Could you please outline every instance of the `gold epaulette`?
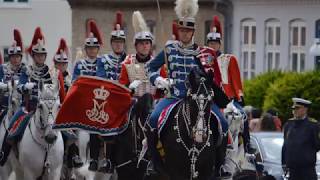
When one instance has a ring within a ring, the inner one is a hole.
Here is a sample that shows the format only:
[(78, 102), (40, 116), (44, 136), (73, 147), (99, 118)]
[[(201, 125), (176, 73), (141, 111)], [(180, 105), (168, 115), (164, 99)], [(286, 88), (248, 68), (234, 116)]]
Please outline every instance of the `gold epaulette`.
[(312, 118), (308, 118), (309, 121), (313, 123), (318, 123), (318, 121), (316, 119)]
[(292, 118), (288, 119), (288, 121), (292, 121), (296, 119), (295, 118)]

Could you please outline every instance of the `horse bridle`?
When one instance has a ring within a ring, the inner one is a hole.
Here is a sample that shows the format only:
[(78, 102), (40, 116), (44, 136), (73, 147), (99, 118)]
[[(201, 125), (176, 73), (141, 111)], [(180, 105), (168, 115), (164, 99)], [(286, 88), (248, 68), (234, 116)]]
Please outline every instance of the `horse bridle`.
[[(190, 179), (197, 178), (199, 174), (196, 170), (196, 166), (195, 166), (199, 156), (204, 149), (211, 146), (210, 142), (210, 138), (212, 133), (210, 126), (211, 113), (210, 111), (209, 116), (206, 126), (204, 123), (205, 119), (204, 117), (205, 113), (205, 109), (212, 100), (214, 96), (214, 93), (212, 89), (208, 89), (205, 84), (206, 79), (203, 77), (201, 77), (199, 86), (196, 93), (192, 93), (190, 88), (188, 89), (187, 96), (192, 98), (196, 103), (198, 107), (198, 113), (197, 120), (193, 128), (193, 133), (198, 133), (198, 131), (204, 132), (206, 139), (205, 143), (202, 143), (202, 145), (199, 149), (194, 142), (191, 147), (188, 147), (181, 136), (181, 132), (179, 126), (179, 116), (181, 109), (182, 109), (182, 113), (185, 125), (187, 128), (188, 134), (190, 135), (189, 125), (191, 125), (190, 112), (190, 107), (186, 107), (183, 102), (182, 108), (180, 106), (174, 118), (176, 119), (174, 129), (177, 133), (178, 137), (176, 140), (179, 144), (180, 142), (184, 148), (188, 153), (191, 162), (190, 167), (191, 170)], [(201, 88), (204, 88), (206, 96), (200, 93)], [(201, 126), (202, 124), (202, 129), (195, 129), (195, 126), (199, 126), (199, 122)]]
[[(51, 126), (54, 124), (50, 123), (44, 124), (44, 120), (43, 119), (47, 119), (47, 121), (50, 117), (54, 118), (53, 113), (54, 104), (57, 99), (55, 98), (40, 98), (39, 101), (44, 101), (44, 103), (40, 103), (37, 105), (41, 112), (42, 108), (43, 109), (42, 105), (45, 105), (48, 110), (48, 113), (46, 117), (44, 118), (43, 117), (39, 111), (39, 115), (40, 127), (36, 127), (41, 129), (42, 130), (43, 130), (49, 126)], [(36, 124), (38, 123), (34, 122), (36, 126), (38, 125)], [(35, 117), (34, 120), (35, 122)], [(47, 102), (48, 101), (50, 102)]]

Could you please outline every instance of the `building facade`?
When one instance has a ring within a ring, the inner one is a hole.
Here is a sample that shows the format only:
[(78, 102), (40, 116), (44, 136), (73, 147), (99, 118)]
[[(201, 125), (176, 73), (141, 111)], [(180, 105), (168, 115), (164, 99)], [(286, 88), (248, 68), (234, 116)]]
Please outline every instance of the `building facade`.
[(262, 72), (273, 70), (280, 70), (301, 72), (313, 69), (319, 67), (319, 58), (313, 57), (309, 54), (309, 49), (316, 38), (320, 38), (320, 18), (319, 14), (320, 4), (320, 0), (233, 0), (233, 15), (232, 52), (237, 55), (241, 68), (243, 79), (249, 79)]
[[(50, 65), (52, 64), (53, 56), (58, 46), (60, 38), (65, 38), (68, 44), (68, 45), (72, 46), (71, 41), (71, 24), (71, 9), (68, 2), (65, 0), (0, 0), (0, 22), (1, 26), (0, 31), (1, 36), (0, 45), (1, 54), (4, 56), (5, 61), (9, 60), (8, 59), (7, 52), (8, 47), (12, 45), (13, 41), (13, 29), (16, 28), (20, 30), (23, 40), (23, 44), (25, 48), (29, 47), (33, 36), (34, 31), (37, 26), (40, 26), (42, 30), (45, 37), (45, 45), (48, 52), (46, 64)], [(25, 61), (29, 62), (30, 57), (26, 56), (24, 58)]]
[[(72, 38), (73, 44), (73, 56), (77, 48), (83, 48), (86, 32), (86, 22), (90, 19), (94, 19), (97, 23), (104, 36), (104, 45), (101, 50), (102, 54), (111, 51), (110, 42), (110, 34), (112, 30), (116, 11), (121, 10), (124, 16), (125, 30), (127, 34), (126, 46), (127, 52), (134, 53), (135, 51), (133, 40), (134, 33), (132, 25), (132, 13), (137, 10), (141, 11), (151, 31), (154, 35), (155, 39), (154, 49), (156, 53), (163, 49), (166, 42), (171, 36), (172, 21), (177, 19), (174, 9), (174, 0), (159, 0), (162, 23), (160, 20), (156, 1), (144, 0), (68, 0), (71, 6), (73, 19), (72, 26), (72, 30), (73, 34)], [(212, 0), (199, 0), (199, 11), (196, 20), (196, 24), (195, 43), (204, 44), (206, 34), (209, 32), (211, 20), (214, 15), (218, 15), (223, 22), (225, 19), (224, 12), (229, 11), (229, 7), (224, 4), (218, 3)]]
[[(320, 58), (312, 57), (309, 53), (309, 49), (313, 43), (315, 38), (320, 38), (320, 17), (318, 11), (320, 8), (320, 0), (199, 0), (199, 12), (196, 19), (196, 25), (195, 42), (201, 45), (205, 44), (205, 38), (210, 29), (210, 25), (213, 15), (219, 15), (223, 28), (223, 48), (225, 52), (234, 54), (238, 57), (242, 78), (249, 79), (254, 77), (258, 74), (272, 70), (280, 70), (301, 72), (313, 69), (320, 66)], [(136, 9), (141, 11), (155, 37), (155, 53), (160, 51), (164, 46), (165, 42), (171, 37), (171, 22), (177, 18), (174, 11), (174, 4), (175, 0), (159, 0), (161, 11), (162, 22), (160, 23), (156, 1), (142, 0), (68, 0), (72, 9), (72, 32), (73, 56), (75, 53), (76, 48), (83, 48), (86, 31), (86, 22), (90, 19), (94, 19), (103, 32), (105, 45), (101, 49), (102, 54), (111, 51), (110, 44), (110, 34), (115, 16), (116, 11), (120, 10), (124, 13), (125, 30), (127, 33), (127, 42), (126, 46), (127, 52), (132, 53), (135, 51), (133, 43), (133, 28), (131, 22), (131, 15)]]

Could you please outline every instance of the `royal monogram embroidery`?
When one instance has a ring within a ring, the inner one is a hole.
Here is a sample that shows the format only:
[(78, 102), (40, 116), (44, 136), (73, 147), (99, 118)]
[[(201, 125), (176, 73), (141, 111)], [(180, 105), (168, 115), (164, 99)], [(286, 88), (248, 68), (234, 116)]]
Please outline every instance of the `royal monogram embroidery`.
[[(109, 91), (105, 90), (103, 86), (99, 87), (101, 88), (97, 88), (93, 90), (93, 95), (94, 93), (95, 97), (93, 100), (93, 108), (88, 110), (86, 110), (86, 115), (91, 121), (98, 122), (102, 124), (104, 124), (108, 123), (109, 117), (109, 116), (104, 110), (104, 108), (107, 102), (106, 100), (110, 94)], [(99, 103), (100, 102), (102, 103)]]

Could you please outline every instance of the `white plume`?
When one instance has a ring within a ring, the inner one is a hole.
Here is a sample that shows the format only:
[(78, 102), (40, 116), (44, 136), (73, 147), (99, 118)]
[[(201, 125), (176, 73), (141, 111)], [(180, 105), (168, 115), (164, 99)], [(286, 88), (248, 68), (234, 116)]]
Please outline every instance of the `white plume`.
[(198, 0), (176, 0), (176, 4), (175, 11), (178, 17), (178, 18), (182, 18), (195, 17), (197, 13), (199, 8), (198, 4)]
[(146, 32), (145, 31), (149, 32), (149, 29), (140, 11), (134, 11), (132, 16), (132, 20), (133, 26), (135, 33), (142, 32), (142, 31)]

